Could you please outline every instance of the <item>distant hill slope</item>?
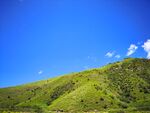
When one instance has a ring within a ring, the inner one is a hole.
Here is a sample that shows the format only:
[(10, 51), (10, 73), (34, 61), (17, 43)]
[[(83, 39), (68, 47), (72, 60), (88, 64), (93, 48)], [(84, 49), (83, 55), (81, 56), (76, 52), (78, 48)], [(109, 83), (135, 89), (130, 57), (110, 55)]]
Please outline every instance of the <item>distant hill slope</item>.
[(114, 64), (109, 64), (103, 67), (84, 71), (82, 72), (65, 75), (50, 79), (28, 84), (14, 87), (4, 88), (0, 88), (0, 111), (23, 111), (44, 113), (49, 112), (64, 112), (73, 113), (80, 112), (78, 113), (87, 112), (98, 112), (102, 113), (103, 112), (122, 113), (126, 112), (129, 113), (130, 111), (134, 112), (143, 113), (148, 113), (150, 110), (150, 60), (144, 59), (132, 58), (128, 58), (120, 62), (112, 63)]

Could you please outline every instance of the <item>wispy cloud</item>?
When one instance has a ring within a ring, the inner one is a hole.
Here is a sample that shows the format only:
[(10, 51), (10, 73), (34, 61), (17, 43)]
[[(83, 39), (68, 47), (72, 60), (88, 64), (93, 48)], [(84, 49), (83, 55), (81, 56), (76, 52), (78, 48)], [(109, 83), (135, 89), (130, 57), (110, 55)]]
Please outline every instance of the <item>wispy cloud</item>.
[(89, 69), (89, 66), (85, 66), (82, 68), (86, 69)]
[(114, 53), (115, 52), (107, 52), (105, 56), (109, 58), (113, 57)]
[(40, 75), (44, 72), (41, 70), (37, 73)]
[(87, 59), (92, 61), (97, 62), (98, 59), (97, 58), (92, 56), (88, 56)]
[(140, 45), (142, 44), (142, 41), (141, 41), (136, 44)]
[(142, 46), (147, 53), (147, 58), (150, 59), (150, 39), (148, 39), (144, 44), (143, 46), (142, 44)]
[(19, 2), (23, 2), (25, 0), (18, 0)]
[(118, 55), (114, 55), (116, 56), (114, 57), (119, 59), (121, 57), (118, 53)]
[(135, 54), (135, 52), (138, 48), (139, 47), (134, 44), (131, 44), (129, 48), (128, 49), (127, 56), (129, 56), (133, 54), (134, 52)]

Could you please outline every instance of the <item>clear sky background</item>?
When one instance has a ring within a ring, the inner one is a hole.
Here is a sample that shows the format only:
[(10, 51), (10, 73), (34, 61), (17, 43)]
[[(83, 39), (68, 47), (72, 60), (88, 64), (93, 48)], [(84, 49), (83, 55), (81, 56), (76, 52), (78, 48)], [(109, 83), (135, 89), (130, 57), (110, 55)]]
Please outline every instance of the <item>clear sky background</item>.
[(148, 54), (150, 55), (150, 34), (150, 0), (0, 0), (0, 87), (5, 87), (12, 86), (49, 78), (56, 76), (73, 72), (81, 71), (87, 69), (102, 66), (110, 62), (121, 60), (126, 57), (140, 57), (149, 58)]

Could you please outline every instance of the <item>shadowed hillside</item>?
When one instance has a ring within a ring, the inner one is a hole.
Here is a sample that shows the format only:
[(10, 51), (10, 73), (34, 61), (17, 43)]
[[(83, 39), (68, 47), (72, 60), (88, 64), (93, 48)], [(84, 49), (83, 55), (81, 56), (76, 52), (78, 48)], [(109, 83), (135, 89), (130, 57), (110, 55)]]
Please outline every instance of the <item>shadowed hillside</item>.
[(80, 112), (78, 113), (85, 112), (97, 112), (104, 113), (102, 112), (119, 113), (148, 113), (150, 110), (150, 60), (144, 59), (132, 58), (128, 58), (120, 62), (112, 63), (114, 64), (109, 64), (101, 68), (92, 69), (81, 72), (65, 75), (50, 79), (28, 84), (23, 85), (14, 87), (4, 88), (0, 88), (0, 112), (7, 111), (15, 111), (35, 112), (43, 113), (50, 112), (66, 112), (73, 113)]

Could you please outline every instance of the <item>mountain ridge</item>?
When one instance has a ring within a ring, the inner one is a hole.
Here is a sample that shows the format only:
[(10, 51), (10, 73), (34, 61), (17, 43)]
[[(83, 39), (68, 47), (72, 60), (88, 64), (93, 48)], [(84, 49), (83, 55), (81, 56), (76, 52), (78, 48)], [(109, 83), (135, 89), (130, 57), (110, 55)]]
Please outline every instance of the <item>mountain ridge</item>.
[(32, 83), (13, 87), (4, 88), (0, 88), (0, 111), (13, 111), (40, 112), (38, 113), (45, 112), (43, 113), (50, 112), (70, 112), (74, 113), (79, 112), (112, 112), (116, 113), (123, 112), (139, 112), (137, 111), (148, 113), (150, 110), (150, 60), (141, 58), (127, 58), (122, 61), (117, 62), (109, 64), (100, 68), (98, 68), (87, 70), (81, 72), (68, 74), (66, 75), (53, 78)]

